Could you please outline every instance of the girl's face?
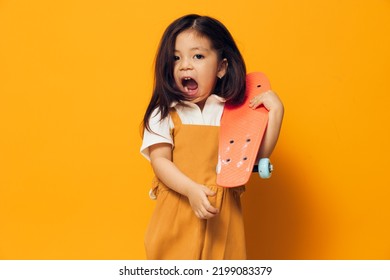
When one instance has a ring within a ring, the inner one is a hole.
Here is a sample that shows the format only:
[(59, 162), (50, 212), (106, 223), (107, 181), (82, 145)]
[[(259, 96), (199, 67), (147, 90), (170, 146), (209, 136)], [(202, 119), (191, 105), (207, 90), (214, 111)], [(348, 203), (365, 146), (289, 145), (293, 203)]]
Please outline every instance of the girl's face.
[(227, 67), (227, 59), (219, 60), (217, 52), (212, 47), (210, 40), (206, 37), (199, 36), (199, 34), (192, 30), (186, 30), (179, 34), (176, 39), (175, 46), (175, 53), (174, 75), (176, 86), (183, 94), (202, 109), (207, 98), (212, 92), (215, 86), (217, 79), (221, 78), (225, 75)]

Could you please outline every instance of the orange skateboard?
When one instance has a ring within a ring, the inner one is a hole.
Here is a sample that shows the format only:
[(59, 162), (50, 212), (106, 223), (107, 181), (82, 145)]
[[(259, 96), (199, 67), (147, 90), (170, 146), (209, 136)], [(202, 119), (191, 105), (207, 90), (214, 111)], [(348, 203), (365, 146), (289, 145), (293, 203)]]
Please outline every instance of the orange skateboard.
[[(217, 170), (217, 184), (224, 187), (234, 187), (246, 184), (249, 179), (253, 169), (261, 142), (267, 126), (268, 120), (268, 112), (264, 106), (253, 109), (249, 108), (249, 103), (252, 98), (270, 89), (270, 84), (265, 75), (259, 72), (247, 74), (246, 81), (246, 95), (245, 102), (239, 106), (230, 106), (226, 105), (221, 120), (218, 163)], [(272, 167), (267, 159), (261, 159), (258, 169), (260, 176), (264, 178), (269, 178)]]

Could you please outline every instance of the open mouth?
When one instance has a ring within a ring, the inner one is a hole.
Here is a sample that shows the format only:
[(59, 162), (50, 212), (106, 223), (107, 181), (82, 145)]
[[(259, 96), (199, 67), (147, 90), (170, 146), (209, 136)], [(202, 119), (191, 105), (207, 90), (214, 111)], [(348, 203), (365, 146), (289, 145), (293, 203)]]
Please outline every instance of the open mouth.
[(185, 77), (183, 78), (182, 79), (182, 85), (185, 90), (186, 93), (189, 94), (194, 93), (198, 88), (198, 84), (195, 80), (190, 77)]

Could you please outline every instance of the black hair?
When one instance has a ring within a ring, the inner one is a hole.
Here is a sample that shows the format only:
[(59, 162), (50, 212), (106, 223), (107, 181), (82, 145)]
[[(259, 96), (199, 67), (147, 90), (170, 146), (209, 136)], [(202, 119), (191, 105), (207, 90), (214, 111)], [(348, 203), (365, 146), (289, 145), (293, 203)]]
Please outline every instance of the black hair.
[(177, 36), (182, 32), (191, 29), (197, 32), (200, 36), (204, 36), (210, 40), (212, 48), (217, 51), (220, 60), (227, 59), (228, 65), (226, 73), (223, 78), (218, 79), (213, 92), (218, 95), (226, 99), (228, 105), (237, 105), (242, 103), (245, 98), (245, 87), (246, 69), (244, 60), (233, 38), (227, 28), (219, 21), (211, 17), (194, 14), (189, 14), (177, 19), (168, 26), (163, 35), (158, 48), (155, 63), (155, 70), (153, 94), (144, 116), (143, 122), (143, 126), (150, 131), (149, 120), (153, 112), (158, 109), (161, 114), (161, 120), (168, 116), (171, 103), (185, 101), (186, 97), (182, 93), (176, 89), (173, 71), (174, 67), (174, 51)]

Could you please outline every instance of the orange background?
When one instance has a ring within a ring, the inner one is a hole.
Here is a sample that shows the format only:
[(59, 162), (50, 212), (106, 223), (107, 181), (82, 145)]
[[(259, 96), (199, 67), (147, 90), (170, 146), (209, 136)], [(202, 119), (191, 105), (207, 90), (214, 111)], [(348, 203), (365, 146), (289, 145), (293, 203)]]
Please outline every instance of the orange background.
[(139, 154), (140, 140), (138, 128), (151, 93), (154, 55), (162, 32), (170, 22), (181, 15), (193, 12), (217, 17), (229, 28), (243, 53), (249, 71), (264, 71), (270, 78), (273, 88), (284, 101), (286, 112), (280, 140), (272, 158), (276, 169), (271, 180), (251, 179), (243, 199), (249, 257), (253, 259), (390, 259), (390, 217), (389, 140), (390, 4), (388, 0), (358, 1), (283, 1), (279, 0), (237, 1), (116, 1), (19, 1), (1, 0), (0, 8), (0, 259), (144, 259), (143, 235), (154, 205), (147, 196), (152, 176), (150, 165)]

